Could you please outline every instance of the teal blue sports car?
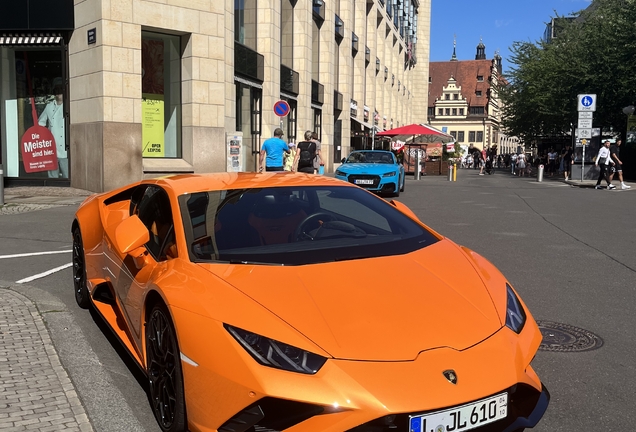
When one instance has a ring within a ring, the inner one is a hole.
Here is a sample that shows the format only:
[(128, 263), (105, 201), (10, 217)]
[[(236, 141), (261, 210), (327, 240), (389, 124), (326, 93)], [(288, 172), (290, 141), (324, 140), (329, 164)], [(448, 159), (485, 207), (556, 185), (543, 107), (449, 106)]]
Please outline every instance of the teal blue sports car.
[(342, 158), (342, 165), (338, 167), (335, 173), (335, 177), (349, 182), (371, 191), (396, 196), (403, 192), (405, 187), (405, 171), (403, 165), (399, 164), (394, 154), (390, 151), (376, 150), (361, 150), (354, 151), (346, 158)]

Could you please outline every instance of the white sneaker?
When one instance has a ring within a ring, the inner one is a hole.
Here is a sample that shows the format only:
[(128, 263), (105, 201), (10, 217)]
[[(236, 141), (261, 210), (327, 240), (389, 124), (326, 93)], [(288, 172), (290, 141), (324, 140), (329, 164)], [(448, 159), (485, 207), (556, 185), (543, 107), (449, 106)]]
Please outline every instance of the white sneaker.
[(609, 190), (611, 190), (616, 188), (614, 185), (610, 184), (607, 186), (608, 191)]
[(570, 179), (567, 177), (565, 177), (565, 181), (568, 181)]
[(600, 185), (596, 185), (595, 188), (595, 189), (599, 190), (597, 189), (602, 189), (604, 188)]
[(623, 183), (621, 186), (621, 189), (626, 190), (626, 189), (630, 189), (632, 187), (630, 186), (629, 186)]

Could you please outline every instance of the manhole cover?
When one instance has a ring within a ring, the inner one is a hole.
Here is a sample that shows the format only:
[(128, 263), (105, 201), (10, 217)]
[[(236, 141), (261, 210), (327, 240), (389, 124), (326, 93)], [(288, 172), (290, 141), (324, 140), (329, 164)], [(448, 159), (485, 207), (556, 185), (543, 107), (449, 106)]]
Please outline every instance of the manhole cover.
[(547, 321), (536, 321), (543, 337), (539, 350), (557, 352), (575, 352), (588, 351), (600, 348), (603, 344), (603, 340), (598, 336), (591, 332), (577, 327), (565, 324)]

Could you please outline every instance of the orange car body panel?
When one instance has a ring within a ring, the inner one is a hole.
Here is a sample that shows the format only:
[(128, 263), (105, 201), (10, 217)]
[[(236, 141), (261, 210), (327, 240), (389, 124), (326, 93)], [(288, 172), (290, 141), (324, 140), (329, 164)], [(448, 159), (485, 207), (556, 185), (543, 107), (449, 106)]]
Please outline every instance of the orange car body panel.
[[(342, 181), (327, 177), (285, 173), (243, 174), (228, 173), (213, 175), (183, 175), (151, 181), (168, 191), (174, 218), (178, 258), (156, 263), (150, 258), (136, 271), (110, 239), (116, 234), (120, 246), (135, 235), (135, 224), (129, 224), (129, 200), (106, 205), (103, 201), (135, 185), (88, 198), (75, 215), (83, 236), (89, 290), (92, 294), (99, 284), (108, 283), (116, 296), (122, 292), (117, 284), (131, 284), (126, 298), (116, 297), (118, 311), (98, 308), (141, 366), (145, 368), (144, 336), (146, 298), (153, 291), (165, 301), (174, 322), (180, 350), (189, 361), (182, 361), (188, 421), (191, 430), (213, 432), (228, 419), (227, 413), (235, 413), (266, 395), (325, 406), (328, 414), (315, 416), (285, 431), (290, 432), (340, 432), (387, 414), (428, 410), (460, 404), (496, 393), (517, 383), (526, 383), (541, 391), (541, 383), (530, 365), (542, 337), (531, 314), (519, 335), (506, 327), (506, 278), (483, 257), (438, 235), (440, 242), (405, 255), (298, 266), (267, 266), (222, 264), (196, 264), (189, 261), (178, 201), (179, 195), (201, 191), (258, 187), (346, 185)], [(262, 366), (223, 328), (223, 323), (239, 327), (329, 358), (316, 375), (304, 375)], [(440, 372), (453, 368), (458, 374), (458, 385), (450, 385)], [(423, 225), (405, 205), (396, 207)]]

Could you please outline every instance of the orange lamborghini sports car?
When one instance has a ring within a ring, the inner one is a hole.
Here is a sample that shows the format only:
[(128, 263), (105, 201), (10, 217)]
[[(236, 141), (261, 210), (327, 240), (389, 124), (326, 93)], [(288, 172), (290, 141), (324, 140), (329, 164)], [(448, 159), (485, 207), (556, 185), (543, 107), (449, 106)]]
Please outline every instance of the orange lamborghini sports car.
[(529, 311), (505, 277), (482, 256), (441, 236), (422, 223), (403, 203), (386, 201), (361, 188), (334, 178), (292, 173), (225, 173), (205, 175), (182, 175), (139, 182), (111, 192), (90, 196), (79, 208), (72, 226), (74, 290), (79, 306), (96, 308), (148, 376), (151, 406), (162, 431), (275, 432), (384, 432), (519, 431), (537, 425), (547, 408), (550, 395), (531, 366), (542, 336)]

